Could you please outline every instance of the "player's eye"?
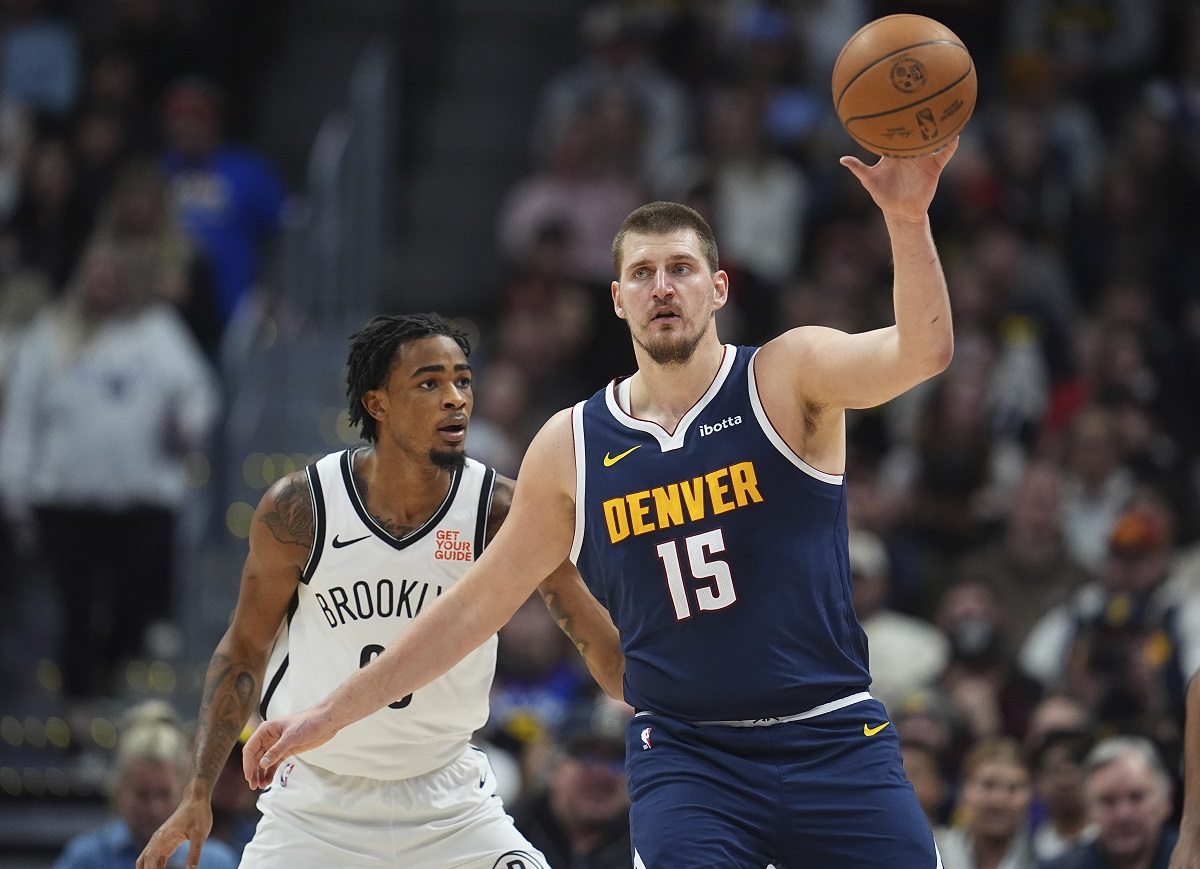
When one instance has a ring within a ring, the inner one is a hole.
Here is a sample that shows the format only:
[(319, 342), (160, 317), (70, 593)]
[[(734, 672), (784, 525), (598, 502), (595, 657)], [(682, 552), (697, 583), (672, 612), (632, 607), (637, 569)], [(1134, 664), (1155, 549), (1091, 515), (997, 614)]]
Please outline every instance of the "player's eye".
[(472, 379), (469, 377), (465, 377), (458, 380), (458, 385), (460, 388), (467, 389), (471, 388), (472, 383)]
[(676, 266), (674, 270), (676, 274), (681, 274), (679, 275), (687, 274), (690, 270), (689, 266), (682, 264)]
[(638, 268), (633, 273), (633, 277), (640, 279), (644, 279), (648, 274), (648, 270), (644, 268)]

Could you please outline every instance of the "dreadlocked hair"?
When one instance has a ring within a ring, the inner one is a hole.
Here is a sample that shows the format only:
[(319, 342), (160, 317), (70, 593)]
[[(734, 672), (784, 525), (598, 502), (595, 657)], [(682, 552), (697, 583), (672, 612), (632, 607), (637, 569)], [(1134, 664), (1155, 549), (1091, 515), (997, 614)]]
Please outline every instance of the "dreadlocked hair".
[(469, 357), (471, 349), (468, 337), (443, 317), (433, 312), (390, 316), (378, 316), (352, 336), (347, 366), (347, 396), (349, 400), (349, 418), (352, 426), (357, 426), (363, 438), (372, 443), (377, 439), (377, 421), (364, 409), (363, 398), (369, 390), (384, 388), (390, 370), (402, 346), (412, 340), (441, 336), (452, 338)]

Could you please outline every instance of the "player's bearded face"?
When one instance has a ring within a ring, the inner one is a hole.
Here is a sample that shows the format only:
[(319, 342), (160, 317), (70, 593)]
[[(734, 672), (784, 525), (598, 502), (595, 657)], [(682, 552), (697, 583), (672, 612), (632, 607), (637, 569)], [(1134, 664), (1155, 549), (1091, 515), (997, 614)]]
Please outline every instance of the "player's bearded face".
[(624, 240), (622, 274), (613, 287), (618, 312), (626, 321), (635, 345), (658, 365), (682, 365), (690, 360), (707, 332), (712, 327), (716, 300), (720, 299), (723, 286), (706, 262), (700, 241), (691, 229), (659, 234), (631, 234)]
[(451, 472), (461, 470), (465, 464), (465, 436), (473, 405), (472, 376), (465, 354), (452, 338), (444, 335), (407, 341), (400, 349), (387, 385), (387, 433), (401, 452), (413, 460), (423, 457), (436, 467)]
[(634, 323), (628, 322), (632, 338), (657, 365), (682, 365), (690, 360), (712, 320), (713, 312), (709, 309), (690, 312), (675, 310), (679, 318), (671, 329), (655, 325), (656, 321), (664, 317), (663, 311), (655, 311), (646, 316), (641, 328), (635, 328)]

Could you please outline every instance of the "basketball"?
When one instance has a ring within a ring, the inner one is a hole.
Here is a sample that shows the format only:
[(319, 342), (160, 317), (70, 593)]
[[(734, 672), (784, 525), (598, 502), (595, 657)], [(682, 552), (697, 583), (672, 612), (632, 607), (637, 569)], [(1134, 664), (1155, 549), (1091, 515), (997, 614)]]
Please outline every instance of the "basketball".
[(836, 113), (845, 129), (856, 142), (875, 154), (893, 157), (916, 157), (939, 150), (963, 129), (975, 107), (977, 92), (976, 70), (967, 48), (951, 30), (931, 18), (913, 14), (896, 14), (880, 18), (863, 26), (848, 40), (837, 57), (832, 74), (832, 94)]

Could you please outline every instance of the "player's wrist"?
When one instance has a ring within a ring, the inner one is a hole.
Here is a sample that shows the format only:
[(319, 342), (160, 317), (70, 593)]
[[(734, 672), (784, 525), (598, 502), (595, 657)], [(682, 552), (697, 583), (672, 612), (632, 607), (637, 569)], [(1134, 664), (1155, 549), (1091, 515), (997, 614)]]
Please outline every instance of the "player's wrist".
[(215, 783), (201, 777), (197, 777), (185, 787), (181, 804), (194, 803), (207, 805), (211, 804), (211, 798)]
[(929, 224), (929, 218), (928, 211), (910, 214), (905, 212), (892, 210), (883, 212), (885, 222), (891, 230), (902, 229), (924, 230)]

